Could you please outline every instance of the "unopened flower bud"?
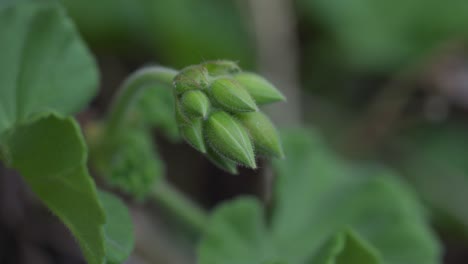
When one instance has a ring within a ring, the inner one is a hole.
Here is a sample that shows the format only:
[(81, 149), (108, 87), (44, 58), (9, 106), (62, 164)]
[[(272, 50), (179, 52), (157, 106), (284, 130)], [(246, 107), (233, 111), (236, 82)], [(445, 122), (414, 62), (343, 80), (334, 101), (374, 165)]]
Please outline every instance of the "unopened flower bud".
[(198, 65), (194, 65), (196, 66), (191, 66), (184, 69), (174, 78), (174, 82), (175, 90), (177, 94), (181, 94), (187, 91), (197, 89), (204, 89), (208, 87), (208, 73), (205, 67)]
[(249, 113), (241, 113), (236, 115), (239, 121), (242, 123), (249, 133), (253, 141), (256, 151), (261, 154), (272, 157), (283, 158), (284, 154), (280, 140), (277, 132), (275, 128), (267, 116), (260, 112), (251, 112)]
[(228, 172), (232, 174), (238, 174), (237, 165), (237, 163), (231, 160), (226, 158), (219, 154), (214, 150), (212, 148), (208, 147), (207, 156), (209, 160), (219, 168)]
[(186, 114), (185, 114), (180, 102), (176, 101), (175, 108), (176, 108), (175, 110), (176, 120), (179, 126), (182, 125), (191, 125), (192, 123), (192, 122)]
[(256, 163), (254, 149), (260, 154), (271, 157), (283, 157), (283, 152), (278, 135), (272, 123), (258, 108), (257, 104), (265, 104), (285, 100), (284, 96), (268, 81), (253, 73), (243, 73), (237, 64), (231, 61), (219, 60), (205, 62), (199, 65), (188, 67), (184, 69), (174, 78), (175, 94), (176, 119), (180, 133), (189, 144), (206, 155), (218, 167), (230, 173), (237, 174), (237, 166), (242, 165), (252, 168), (256, 168)]
[(188, 91), (183, 94), (181, 100), (181, 105), (183, 109), (185, 114), (190, 116), (194, 118), (206, 118), (208, 114), (210, 107), (210, 102), (206, 95), (201, 91), (195, 90), (191, 90), (193, 91)]
[(211, 93), (216, 102), (220, 104), (225, 110), (232, 112), (246, 112), (257, 111), (258, 109), (255, 102), (246, 90), (238, 83), (234, 80), (229, 78), (221, 78), (214, 80), (211, 86)]
[(255, 101), (259, 105), (271, 103), (280, 101), (284, 101), (286, 100), (283, 94), (268, 81), (262, 77), (253, 73), (243, 72), (235, 75), (234, 74), (234, 78), (245, 88)]
[(194, 120), (193, 120), (191, 125), (187, 124), (180, 125), (179, 128), (181, 134), (186, 141), (196, 149), (202, 153), (206, 153), (206, 148), (203, 137), (203, 132), (202, 119), (196, 119)]
[(217, 60), (213, 61), (209, 61), (202, 64), (207, 70), (210, 75), (213, 76), (228, 75), (238, 73), (241, 71), (240, 67), (234, 62), (226, 60)]
[(219, 111), (212, 114), (207, 121), (204, 129), (205, 135), (209, 145), (220, 154), (232, 160), (251, 168), (256, 168), (255, 158), (253, 148), (248, 134), (244, 127), (230, 115), (227, 112)]

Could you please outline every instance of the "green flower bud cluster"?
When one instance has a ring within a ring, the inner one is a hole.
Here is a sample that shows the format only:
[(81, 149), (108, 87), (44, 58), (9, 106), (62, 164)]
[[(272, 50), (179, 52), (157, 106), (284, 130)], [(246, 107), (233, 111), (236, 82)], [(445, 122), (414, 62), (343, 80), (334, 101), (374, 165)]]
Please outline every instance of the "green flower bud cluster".
[(267, 116), (260, 111), (258, 107), (262, 105), (285, 100), (284, 96), (269, 82), (257, 74), (241, 71), (240, 67), (234, 62), (221, 60), (207, 62), (185, 68), (175, 77), (173, 82), (176, 99), (176, 119), (180, 133), (186, 141), (196, 149), (205, 154), (217, 166), (231, 173), (236, 174), (238, 165), (243, 165), (252, 168), (256, 168), (256, 154), (265, 156), (282, 158), (284, 156), (282, 146), (277, 131)]

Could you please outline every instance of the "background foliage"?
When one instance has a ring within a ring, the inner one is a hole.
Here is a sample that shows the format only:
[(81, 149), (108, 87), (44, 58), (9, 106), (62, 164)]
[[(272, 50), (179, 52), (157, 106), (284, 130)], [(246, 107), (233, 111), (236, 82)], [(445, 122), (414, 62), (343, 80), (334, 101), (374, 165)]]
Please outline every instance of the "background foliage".
[[(0, 179), (0, 208), (6, 208), (0, 216), (0, 245), (0, 262), (13, 263), (30, 258), (48, 263), (65, 258), (70, 264), (82, 261), (72, 239), (64, 235), (66, 243), (53, 243), (45, 234), (34, 237), (22, 233), (29, 225), (27, 218), (39, 219), (44, 209), (36, 204), (27, 190), (42, 188), (21, 164), (28, 155), (22, 148), (29, 131), (47, 123), (76, 143), (75, 156), (52, 156), (51, 162), (74, 168), (76, 178), (89, 174), (84, 168), (86, 153), (78, 123), (66, 116), (82, 110), (78, 117), (80, 126), (90, 128), (90, 120), (103, 117), (118, 84), (134, 69), (151, 62), (177, 68), (211, 59), (237, 60), (243, 68), (263, 72), (287, 94), (295, 87), (300, 99), (277, 107), (283, 112), (300, 107), (300, 127), (315, 127), (299, 132), (284, 131), (287, 160), (274, 162), (274, 193), (264, 192), (268, 182), (262, 174), (269, 171), (268, 162), (262, 161), (260, 171), (243, 170), (235, 177), (219, 171), (189, 147), (180, 144), (171, 106), (172, 94), (148, 88), (132, 118), (149, 121), (160, 167), (155, 169), (205, 208), (214, 210), (209, 222), (212, 227), (198, 247), (200, 263), (350, 263), (438, 263), (463, 263), (467, 258), (468, 210), (465, 204), (468, 192), (468, 173), (466, 159), (468, 67), (466, 40), (468, 33), (468, 3), (463, 0), (409, 0), (387, 1), (359, 0), (315, 0), (273, 1), (262, 6), (263, 1), (205, 0), (72, 1), (61, 0), (64, 10), (57, 12), (42, 0), (21, 10), (2, 9), (0, 16), (0, 129), (3, 158), (11, 154), (9, 166), (20, 172), (28, 185), (16, 181), (16, 172), (2, 168)], [(136, 250), (129, 263), (194, 263), (193, 236), (187, 237), (181, 224), (170, 217), (165, 210), (150, 203), (139, 202), (117, 191), (130, 208), (135, 226)], [(84, 179), (82, 183), (94, 204), (96, 217), (91, 217), (99, 226), (102, 243), (93, 248), (104, 250), (104, 211), (94, 186)], [(275, 22), (283, 17), (291, 23), (290, 40)], [(286, 57), (275, 49), (284, 43), (290, 43)], [(36, 154), (46, 158), (45, 146), (37, 145)], [(109, 188), (104, 177), (97, 177), (98, 186)], [(295, 72), (270, 70), (283, 65)], [(31, 230), (49, 230), (42, 223)], [(76, 37), (73, 22), (83, 39)], [(20, 1), (1, 1), (2, 6)], [(141, 190), (143, 183), (135, 182), (136, 189)], [(7, 144), (3, 138), (18, 138)], [(224, 200), (248, 194), (231, 201)], [(281, 2), (284, 8), (274, 8)]]

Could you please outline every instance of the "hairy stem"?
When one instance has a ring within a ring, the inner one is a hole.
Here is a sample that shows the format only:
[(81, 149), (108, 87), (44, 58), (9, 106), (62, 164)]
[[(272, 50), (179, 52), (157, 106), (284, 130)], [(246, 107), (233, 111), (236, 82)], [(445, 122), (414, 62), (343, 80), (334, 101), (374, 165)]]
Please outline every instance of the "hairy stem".
[(169, 86), (172, 85), (172, 81), (178, 72), (175, 70), (158, 66), (153, 66), (147, 67), (138, 70), (128, 77), (119, 89), (119, 90), (113, 101), (108, 118), (106, 130), (107, 135), (111, 135), (117, 131), (119, 132), (125, 121), (126, 116), (136, 99), (144, 89), (153, 85)]
[[(111, 107), (110, 114), (107, 121), (106, 134), (110, 136), (120, 131), (125, 123), (127, 113), (129, 112), (137, 98), (146, 87), (153, 87), (157, 85), (170, 87), (175, 76), (177, 75), (178, 71), (158, 66), (153, 66), (140, 69), (135, 72), (123, 83), (118, 92)], [(150, 197), (164, 206), (198, 233), (201, 233), (204, 229), (207, 218), (208, 218), (204, 211), (169, 184), (163, 181), (155, 185), (151, 192)]]
[(198, 234), (201, 234), (205, 229), (208, 218), (207, 213), (201, 208), (194, 203), (184, 195), (169, 184), (163, 181), (161, 181), (153, 188), (150, 194), (151, 198), (163, 206), (167, 209), (179, 219), (185, 222), (190, 228)]

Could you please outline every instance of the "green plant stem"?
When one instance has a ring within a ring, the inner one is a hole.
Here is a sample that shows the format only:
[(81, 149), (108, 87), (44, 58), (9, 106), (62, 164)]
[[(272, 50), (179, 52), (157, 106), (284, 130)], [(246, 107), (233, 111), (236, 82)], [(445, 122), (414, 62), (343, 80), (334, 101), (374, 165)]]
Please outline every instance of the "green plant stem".
[(163, 181), (157, 183), (150, 193), (150, 197), (157, 202), (163, 206), (167, 209), (179, 219), (184, 222), (194, 231), (198, 234), (202, 234), (204, 230), (208, 221), (208, 216), (206, 212), (201, 208), (194, 203), (184, 195), (169, 184)]
[[(132, 74), (122, 85), (119, 89), (118, 93), (114, 99), (107, 122), (106, 129), (106, 134), (110, 136), (121, 130), (125, 122), (127, 113), (132, 108), (133, 104), (144, 89), (148, 87), (153, 87), (157, 85), (170, 87), (174, 78), (178, 72), (174, 70), (158, 66), (153, 66), (140, 69)], [(202, 233), (208, 218), (205, 212), (181, 193), (175, 189), (168, 183), (161, 181), (151, 191), (150, 197), (164, 206), (193, 229), (196, 233)]]
[(140, 94), (145, 88), (157, 85), (170, 87), (174, 78), (178, 72), (175, 70), (159, 66), (150, 66), (138, 70), (128, 77), (119, 89), (118, 93), (114, 98), (108, 117), (106, 130), (107, 135), (111, 135), (117, 131), (120, 131), (125, 121), (127, 114)]

